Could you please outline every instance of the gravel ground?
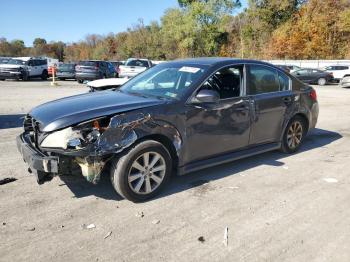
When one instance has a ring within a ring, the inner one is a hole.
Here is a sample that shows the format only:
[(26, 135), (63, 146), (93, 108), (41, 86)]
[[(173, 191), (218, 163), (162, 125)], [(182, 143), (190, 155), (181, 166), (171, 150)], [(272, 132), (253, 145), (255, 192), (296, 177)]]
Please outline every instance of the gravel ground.
[[(293, 155), (272, 152), (208, 169), (182, 177), (174, 177), (161, 196), (149, 202), (136, 204), (120, 199), (113, 190), (106, 175), (97, 186), (89, 184), (79, 177), (63, 176), (41, 186), (37, 185), (33, 177), (27, 173), (27, 168), (16, 149), (15, 138), (22, 130), (20, 117), (36, 105), (54, 99), (85, 92), (87, 88), (72, 81), (60, 82), (60, 87), (51, 87), (49, 82), (37, 81), (24, 82), (6, 81), (0, 83), (0, 178), (13, 177), (16, 181), (0, 186), (0, 261), (253, 261), (350, 262), (350, 173), (347, 162), (350, 158), (350, 89), (343, 89), (337, 86), (316, 87), (320, 104), (320, 114), (318, 126), (307, 138), (301, 151)], [(228, 230), (227, 246), (223, 241), (226, 226)], [(92, 224), (96, 226), (90, 229), (85, 227)]]

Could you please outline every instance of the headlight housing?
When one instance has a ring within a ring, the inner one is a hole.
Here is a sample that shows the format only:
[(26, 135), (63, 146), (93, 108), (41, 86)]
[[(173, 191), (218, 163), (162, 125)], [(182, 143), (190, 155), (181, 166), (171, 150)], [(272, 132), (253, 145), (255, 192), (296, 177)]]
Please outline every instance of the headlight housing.
[(105, 118), (100, 118), (98, 119), (92, 120), (85, 122), (73, 127), (69, 127), (52, 133), (47, 136), (42, 142), (40, 146), (43, 148), (49, 148), (72, 149), (81, 149), (97, 141), (101, 134), (105, 131), (109, 124), (109, 119)]

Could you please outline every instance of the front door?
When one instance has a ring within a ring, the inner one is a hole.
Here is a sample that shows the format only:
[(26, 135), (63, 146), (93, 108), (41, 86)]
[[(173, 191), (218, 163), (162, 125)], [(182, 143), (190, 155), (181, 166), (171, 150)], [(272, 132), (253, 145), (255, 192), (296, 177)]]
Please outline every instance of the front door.
[(296, 72), (296, 77), (300, 80), (304, 82), (308, 82), (307, 83), (311, 81), (311, 70), (305, 69), (301, 69)]
[(204, 84), (197, 93), (201, 90), (206, 89), (218, 92), (220, 96), (220, 100), (216, 103), (200, 103), (192, 102), (186, 105), (186, 155), (184, 158), (185, 163), (188, 163), (213, 157), (244, 148), (248, 146), (250, 129), (250, 115), (249, 98), (244, 95), (244, 81), (243, 66), (229, 66), (214, 73)]
[(294, 96), (291, 90), (291, 81), (287, 75), (280, 71), (268, 66), (258, 65), (249, 65), (247, 68), (247, 91), (251, 98), (253, 104), (254, 112), (252, 112), (252, 121), (249, 145), (255, 145), (269, 143), (279, 141), (282, 133), (285, 116), (292, 108), (294, 100)]

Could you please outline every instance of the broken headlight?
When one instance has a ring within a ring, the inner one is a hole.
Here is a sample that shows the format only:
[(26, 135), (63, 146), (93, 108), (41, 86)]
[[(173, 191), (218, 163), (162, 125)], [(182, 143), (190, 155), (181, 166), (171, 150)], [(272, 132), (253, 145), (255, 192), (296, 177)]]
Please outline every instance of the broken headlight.
[(91, 120), (80, 124), (76, 126), (63, 129), (59, 131), (54, 132), (50, 134), (42, 141), (41, 146), (43, 148), (51, 148), (74, 149), (80, 149), (85, 147), (97, 141), (101, 134), (105, 131), (109, 124), (109, 119), (105, 118), (101, 118), (99, 119)]

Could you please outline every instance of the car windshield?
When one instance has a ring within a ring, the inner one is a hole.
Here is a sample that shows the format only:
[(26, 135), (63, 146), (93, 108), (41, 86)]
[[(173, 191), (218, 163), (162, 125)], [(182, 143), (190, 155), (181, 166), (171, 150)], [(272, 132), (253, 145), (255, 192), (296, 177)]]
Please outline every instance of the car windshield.
[(60, 66), (59, 64), (59, 69), (61, 69), (68, 70), (69, 68), (69, 70), (74, 68), (74, 64), (61, 64)]
[(18, 59), (10, 59), (7, 63), (7, 64), (20, 65), (26, 65), (26, 61)]
[(81, 61), (80, 60), (79, 65), (86, 66), (96, 66), (97, 64), (97, 62), (95, 61)]
[(185, 66), (165, 65), (154, 67), (137, 76), (129, 81), (121, 87), (120, 91), (123, 92), (147, 96), (155, 96), (161, 98), (176, 99), (180, 99), (184, 94), (191, 86), (194, 82), (198, 80), (205, 72), (207, 68), (206, 66)]
[(145, 60), (131, 59), (127, 61), (125, 65), (128, 66), (132, 66), (145, 67), (149, 67), (149, 65), (148, 61)]

